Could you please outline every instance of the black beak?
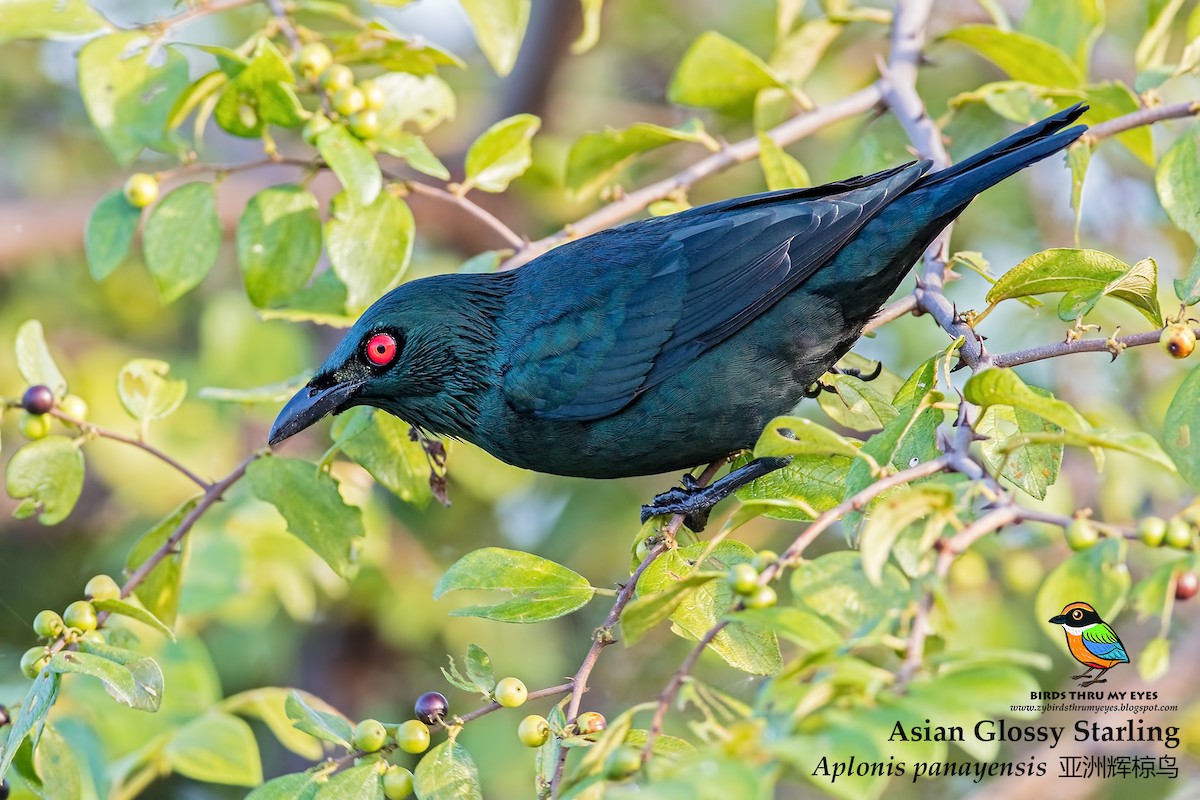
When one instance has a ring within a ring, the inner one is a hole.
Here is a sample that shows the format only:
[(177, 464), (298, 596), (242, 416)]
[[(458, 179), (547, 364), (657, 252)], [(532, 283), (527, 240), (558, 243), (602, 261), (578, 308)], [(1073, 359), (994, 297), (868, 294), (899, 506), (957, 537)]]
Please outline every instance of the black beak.
[(1064, 624), (1068, 621), (1065, 615), (1060, 614), (1056, 616), (1049, 619), (1049, 623), (1056, 624)]
[(298, 391), (286, 404), (275, 421), (269, 435), (269, 444), (273, 446), (312, 425), (329, 414), (339, 413), (365, 381), (360, 379), (336, 384), (324, 389), (318, 389), (307, 386)]

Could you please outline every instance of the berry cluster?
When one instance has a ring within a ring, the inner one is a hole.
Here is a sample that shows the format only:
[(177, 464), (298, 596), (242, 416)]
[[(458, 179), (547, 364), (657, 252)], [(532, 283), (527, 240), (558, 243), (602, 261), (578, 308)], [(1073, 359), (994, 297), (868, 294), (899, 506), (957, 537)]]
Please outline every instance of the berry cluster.
[[(304, 45), (298, 52), (296, 59), (297, 67), (306, 79), (320, 87), (325, 95), (327, 108), (334, 117), (345, 121), (349, 130), (359, 139), (369, 140), (378, 135), (380, 127), (379, 112), (386, 102), (386, 95), (382, 88), (370, 80), (356, 84), (352, 70), (345, 65), (333, 63), (332, 52), (323, 44), (315, 42)], [(307, 123), (303, 132), (304, 139), (311, 144), (331, 125), (330, 118), (319, 111)]]
[(56, 408), (64, 415), (72, 420), (81, 422), (85, 420), (88, 412), (87, 404), (79, 396), (67, 394), (59, 400), (50, 387), (43, 385), (36, 385), (28, 387), (20, 402), (23, 412), (17, 425), (21, 435), (30, 440), (44, 439), (51, 432), (52, 424), (50, 413)]

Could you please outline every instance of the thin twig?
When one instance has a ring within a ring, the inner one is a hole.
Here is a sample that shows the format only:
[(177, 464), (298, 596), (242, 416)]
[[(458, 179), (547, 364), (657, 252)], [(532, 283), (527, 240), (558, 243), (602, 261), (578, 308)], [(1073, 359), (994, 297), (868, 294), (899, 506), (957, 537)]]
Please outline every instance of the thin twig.
[(191, 7), (171, 17), (144, 25), (145, 28), (158, 28), (165, 31), (181, 26), (198, 18), (247, 6), (259, 1), (257, 0), (226, 0), (222, 2), (216, 2), (202, 3)]
[(219, 500), (230, 487), (243, 477), (248, 466), (263, 453), (256, 451), (245, 458), (226, 476), (208, 487), (205, 493), (162, 545), (130, 575), (121, 590), (121, 597), (127, 597), (143, 582), (153, 569), (169, 555), (176, 551), (183, 539), (206, 511)]
[(706, 632), (684, 659), (660, 695), (643, 751), (643, 761), (651, 756), (655, 740), (662, 732), (666, 715), (675, 698), (706, 648), (714, 641), (716, 637), (728, 624), (729, 620), (722, 619)]
[(1091, 126), (1081, 139), (1089, 143), (1119, 134), (1135, 128), (1153, 124), (1164, 120), (1184, 118), (1200, 114), (1200, 102), (1196, 100), (1146, 108)]
[[(991, 361), (993, 367), (1011, 367), (1077, 353), (1100, 352), (1115, 353), (1129, 347), (1145, 346), (1158, 343), (1161, 335), (1161, 329), (1123, 336), (1113, 337), (1106, 339), (1094, 338), (1057, 342), (993, 356)], [(1200, 337), (1200, 329), (1195, 329), (1195, 333)]]
[(511, 247), (518, 251), (529, 243), (490, 212), (463, 196), (428, 184), (416, 181), (409, 181), (404, 184), (412, 193), (436, 199), (455, 206), (481, 222), (500, 236)]
[(298, 51), (302, 45), (295, 28), (281, 0), (264, 0), (271, 10), (277, 21), (280, 30), (288, 40), (294, 50)]
[[(654, 560), (674, 546), (674, 539), (685, 518), (685, 514), (675, 514), (663, 529), (662, 540), (649, 551), (620, 590), (612, 608), (603, 623), (595, 631), (591, 645), (572, 681), (572, 691), (565, 716), (568, 725), (576, 720), (583, 695), (587, 690), (587, 682), (602, 650), (616, 641), (612, 633), (625, 606), (632, 600), (641, 576)], [(562, 748), (551, 783), (551, 796), (556, 799), (560, 788), (568, 752), (567, 748)], [(696, 486), (708, 485), (728, 459), (722, 458), (710, 463), (696, 480)]]
[[(756, 135), (726, 146), (674, 175), (627, 194), (551, 235), (528, 244), (499, 266), (501, 270), (511, 269), (558, 245), (612, 226), (637, 213), (656, 201), (688, 188), (705, 178), (757, 157), (762, 145)], [(781, 145), (790, 144), (838, 122), (866, 112), (877, 105), (883, 97), (878, 81), (840, 100), (797, 116), (768, 131), (767, 135)]]
[[(457, 716), (450, 721), (450, 725), (463, 725), (481, 717), (499, 710), (504, 707), (492, 700), (488, 704), (465, 714)], [(533, 700), (565, 694), (573, 689), (574, 681), (568, 682), (554, 686), (528, 692), (526, 700)]]
[(85, 435), (108, 439), (130, 445), (142, 450), (167, 464), (207, 492), (213, 485), (199, 476), (180, 462), (142, 439), (118, 433), (90, 422), (69, 415), (56, 408), (48, 413), (66, 423), (81, 430)]

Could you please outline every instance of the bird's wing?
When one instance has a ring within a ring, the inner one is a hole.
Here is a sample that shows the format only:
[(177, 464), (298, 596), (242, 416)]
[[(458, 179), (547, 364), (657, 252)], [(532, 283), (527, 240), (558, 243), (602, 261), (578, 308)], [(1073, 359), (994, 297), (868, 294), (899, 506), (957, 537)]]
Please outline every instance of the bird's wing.
[(585, 421), (609, 416), (746, 325), (803, 282), (843, 247), (871, 218), (928, 170), (928, 161), (873, 175), (815, 189), (775, 192), (721, 202), (669, 218), (648, 220), (598, 234), (551, 251), (530, 275), (528, 289), (539, 294), (538, 319), (525, 320), (505, 368), (502, 386), (505, 398), (515, 410), (550, 419)]
[(1102, 658), (1128, 662), (1128, 655), (1114, 630), (1106, 623), (1101, 622), (1091, 626), (1083, 631), (1081, 635), (1082, 641), (1086, 649), (1092, 654)]

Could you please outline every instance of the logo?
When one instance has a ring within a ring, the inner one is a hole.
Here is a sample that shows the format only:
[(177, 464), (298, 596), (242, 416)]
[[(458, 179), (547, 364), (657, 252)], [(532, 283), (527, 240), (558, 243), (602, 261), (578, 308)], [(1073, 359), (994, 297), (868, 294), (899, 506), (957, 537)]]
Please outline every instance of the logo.
[[(1070, 676), (1075, 680), (1083, 680), (1079, 688), (1107, 682), (1103, 676), (1116, 665), (1131, 662), (1127, 652), (1113, 628), (1105, 622), (1091, 605), (1085, 602), (1073, 602), (1065, 606), (1062, 612), (1048, 621), (1053, 624), (1060, 624), (1064, 629), (1070, 654), (1087, 669), (1082, 674)], [(1100, 670), (1093, 678), (1093, 670)]]

